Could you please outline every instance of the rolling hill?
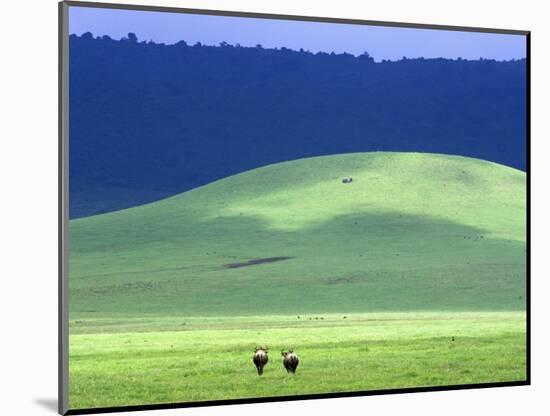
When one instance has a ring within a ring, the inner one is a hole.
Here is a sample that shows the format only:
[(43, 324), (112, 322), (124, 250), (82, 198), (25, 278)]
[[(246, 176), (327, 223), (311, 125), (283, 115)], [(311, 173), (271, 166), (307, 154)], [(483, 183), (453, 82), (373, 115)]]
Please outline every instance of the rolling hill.
[[(525, 309), (526, 173), (491, 162), (462, 157), (433, 154), (376, 152), (343, 154), (302, 159), (270, 165), (232, 176), (160, 201), (120, 211), (70, 221), (70, 295), (71, 319), (82, 317), (171, 316), (220, 316), (352, 312), (461, 311), (517, 311)], [(354, 178), (350, 184), (341, 182), (347, 176)]]

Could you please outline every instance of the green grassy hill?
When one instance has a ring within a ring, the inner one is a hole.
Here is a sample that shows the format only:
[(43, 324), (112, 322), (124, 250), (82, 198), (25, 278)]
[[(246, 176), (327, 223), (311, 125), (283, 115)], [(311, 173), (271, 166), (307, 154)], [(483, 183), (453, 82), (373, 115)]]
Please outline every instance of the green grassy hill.
[[(172, 315), (205, 316), (405, 311), (496, 311), (525, 309), (525, 278), (526, 188), (524, 172), (496, 164), (462, 157), (408, 153), (356, 153), (304, 159), (272, 165), (227, 178), (164, 200), (117, 212), (70, 221), (70, 297), (71, 319), (82, 317), (166, 316)], [(353, 177), (353, 183), (341, 183), (345, 176)]]
[[(156, 203), (70, 222), (70, 405), (76, 408), (239, 398), (524, 380), (526, 376), (525, 335), (525, 173), (501, 165), (459, 157), (405, 153), (363, 153), (311, 158), (269, 166), (237, 175)], [(259, 378), (250, 358), (255, 345), (268, 345), (273, 353), (264, 375)], [(291, 378), (282, 367), (278, 350), (293, 347), (300, 357), (299, 371)], [(349, 175), (353, 183), (341, 183)]]

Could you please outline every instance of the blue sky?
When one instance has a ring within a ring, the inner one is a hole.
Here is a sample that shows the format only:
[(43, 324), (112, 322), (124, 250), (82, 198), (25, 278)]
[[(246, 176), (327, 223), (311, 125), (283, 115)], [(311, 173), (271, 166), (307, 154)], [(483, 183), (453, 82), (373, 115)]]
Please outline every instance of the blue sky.
[(80, 35), (88, 31), (96, 35), (108, 35), (118, 40), (129, 32), (135, 32), (139, 40), (149, 40), (171, 44), (183, 40), (190, 44), (198, 42), (209, 45), (216, 45), (223, 41), (244, 46), (253, 46), (260, 44), (265, 48), (284, 47), (297, 50), (301, 48), (314, 52), (322, 51), (339, 53), (346, 52), (357, 55), (366, 51), (378, 61), (385, 59), (395, 60), (405, 56), (409, 58), (421, 57), (432, 58), (436, 57), (474, 59), (483, 58), (501, 60), (517, 59), (526, 57), (525, 35), (496, 34), (373, 26), (261, 19), (159, 12), (78, 7), (70, 7), (69, 32)]

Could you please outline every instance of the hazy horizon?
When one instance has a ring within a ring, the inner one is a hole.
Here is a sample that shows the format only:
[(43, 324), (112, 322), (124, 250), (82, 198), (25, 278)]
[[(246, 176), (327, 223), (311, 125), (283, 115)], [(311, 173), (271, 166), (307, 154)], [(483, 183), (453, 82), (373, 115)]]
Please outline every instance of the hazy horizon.
[(190, 44), (200, 43), (211, 46), (226, 42), (233, 45), (252, 47), (258, 44), (265, 48), (279, 48), (284, 47), (294, 50), (303, 49), (310, 52), (349, 53), (357, 56), (367, 52), (377, 61), (406, 58), (439, 58), (475, 60), (479, 58), (501, 60), (521, 59), (526, 57), (526, 44), (524, 35), (503, 34), (379, 26), (237, 17), (98, 8), (70, 6), (69, 33), (79, 35), (89, 31), (96, 36), (108, 35), (114, 39), (121, 39), (131, 32), (135, 33), (140, 41), (153, 41), (157, 43), (173, 44), (183, 40)]

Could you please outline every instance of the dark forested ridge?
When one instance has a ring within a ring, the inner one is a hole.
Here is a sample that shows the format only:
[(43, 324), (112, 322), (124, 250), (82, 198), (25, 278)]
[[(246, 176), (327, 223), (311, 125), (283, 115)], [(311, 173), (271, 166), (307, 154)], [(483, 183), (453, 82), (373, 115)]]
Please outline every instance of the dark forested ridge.
[(373, 151), (412, 151), (463, 155), (488, 160), (526, 170), (525, 140), (526, 132), (525, 82), (526, 60), (500, 62), (489, 60), (408, 59), (376, 63), (367, 54), (357, 57), (347, 54), (313, 53), (283, 49), (248, 48), (228, 45), (212, 46), (179, 44), (171, 45), (140, 42), (133, 36), (120, 41), (87, 35), (70, 37), (70, 158), (71, 214), (73, 218), (134, 206), (187, 190), (233, 174), (272, 163), (304, 157), (338, 153)]

